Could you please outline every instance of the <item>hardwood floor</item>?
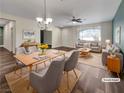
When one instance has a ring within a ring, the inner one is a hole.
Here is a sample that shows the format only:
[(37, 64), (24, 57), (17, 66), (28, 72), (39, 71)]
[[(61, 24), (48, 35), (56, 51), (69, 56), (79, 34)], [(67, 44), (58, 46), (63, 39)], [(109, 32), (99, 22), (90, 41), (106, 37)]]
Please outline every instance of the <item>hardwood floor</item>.
[(115, 73), (111, 73), (106, 70), (91, 66), (81, 63), (79, 63), (77, 67), (82, 73), (82, 74), (75, 88), (72, 93), (124, 93), (124, 76), (122, 73), (121, 76), (121, 81), (118, 83), (108, 83), (102, 82), (102, 78), (113, 78), (111, 77), (117, 78), (117, 75)]
[[(78, 63), (78, 66), (77, 67), (81, 72), (82, 73), (80, 78), (72, 92), (73, 93), (123, 93), (124, 91), (124, 76), (122, 73), (121, 76), (121, 82), (117, 83), (105, 83), (101, 81), (102, 78), (111, 77), (117, 77), (117, 75), (113, 73), (113, 74), (103, 69), (102, 69), (88, 65), (82, 63)], [(0, 48), (0, 88), (3, 89), (0, 93), (11, 93), (8, 86), (7, 87), (7, 83), (4, 76), (6, 74), (13, 71), (15, 66), (16, 66), (15, 64), (15, 60), (12, 56), (12, 54), (8, 52), (8, 51), (3, 48)]]
[(12, 53), (11, 53), (7, 50), (4, 48), (0, 48), (0, 93), (2, 92), (3, 93), (11, 93), (8, 86), (5, 78), (5, 74), (9, 73), (13, 71), (14, 71), (14, 69), (16, 65), (15, 64), (15, 60), (12, 55)]

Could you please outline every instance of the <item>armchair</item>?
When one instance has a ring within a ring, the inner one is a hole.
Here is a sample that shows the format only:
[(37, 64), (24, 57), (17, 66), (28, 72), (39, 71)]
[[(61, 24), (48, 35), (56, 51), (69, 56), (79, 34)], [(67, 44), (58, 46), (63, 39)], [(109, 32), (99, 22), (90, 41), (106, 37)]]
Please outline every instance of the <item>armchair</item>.
[(60, 60), (62, 61), (53, 61), (50, 65), (50, 67), (45, 69), (41, 72), (37, 73), (36, 72), (32, 72), (30, 75), (30, 81), (31, 85), (33, 88), (34, 89), (39, 93), (52, 93), (56, 90), (58, 90), (58, 92), (60, 93), (59, 89), (58, 89), (59, 87), (59, 86), (62, 76), (64, 68), (64, 64), (65, 64), (64, 60)]
[(96, 42), (91, 42), (90, 47), (92, 52), (101, 52), (102, 49), (100, 43)]
[(73, 70), (73, 71), (77, 79), (78, 77), (75, 71), (76, 70), (74, 70), (77, 64), (79, 55), (79, 51), (74, 51), (72, 54), (65, 62), (64, 70), (67, 74), (67, 85), (69, 89), (69, 83), (68, 79), (69, 81), (68, 76), (68, 72), (72, 70)]

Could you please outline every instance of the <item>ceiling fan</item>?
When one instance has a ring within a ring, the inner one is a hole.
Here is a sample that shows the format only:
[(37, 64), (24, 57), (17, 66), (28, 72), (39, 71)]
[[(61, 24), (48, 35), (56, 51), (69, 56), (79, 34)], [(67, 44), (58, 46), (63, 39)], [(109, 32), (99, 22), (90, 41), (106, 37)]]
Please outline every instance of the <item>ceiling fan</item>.
[(76, 18), (74, 15), (73, 18), (70, 20), (74, 23), (82, 23), (87, 19)]

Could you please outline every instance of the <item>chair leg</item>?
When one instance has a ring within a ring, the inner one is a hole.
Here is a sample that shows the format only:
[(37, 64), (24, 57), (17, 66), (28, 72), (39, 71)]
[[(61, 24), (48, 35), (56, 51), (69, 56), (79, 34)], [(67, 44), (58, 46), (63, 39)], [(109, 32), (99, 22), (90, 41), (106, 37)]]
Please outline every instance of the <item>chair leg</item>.
[(20, 77), (19, 78), (22, 76), (16, 72), (19, 67), (16, 65), (17, 66), (13, 69), (15, 69), (14, 74), (15, 74)]
[(57, 92), (60, 93), (61, 93), (59, 89), (57, 87)]
[(69, 90), (69, 80), (68, 71), (67, 74), (67, 87)]
[(22, 76), (22, 68), (20, 68), (20, 73)]
[(17, 67), (16, 65), (14, 73), (16, 74)]
[[(30, 81), (29, 81), (27, 86), (27, 90), (31, 89), (30, 88)], [(33, 93), (34, 93), (34, 89), (33, 88)]]
[(77, 74), (76, 73), (75, 69), (73, 69), (74, 75), (75, 73), (76, 78), (78, 78)]
[(46, 63), (44, 61), (44, 65), (46, 68)]
[(35, 71), (37, 72), (38, 71), (38, 67), (36, 63), (36, 66)]

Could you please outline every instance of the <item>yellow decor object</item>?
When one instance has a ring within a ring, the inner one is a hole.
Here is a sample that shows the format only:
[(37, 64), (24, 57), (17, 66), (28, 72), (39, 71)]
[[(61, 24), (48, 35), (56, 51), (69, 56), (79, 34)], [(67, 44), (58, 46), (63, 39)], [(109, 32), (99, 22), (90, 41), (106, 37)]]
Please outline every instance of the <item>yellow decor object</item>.
[(43, 49), (47, 49), (48, 48), (48, 44), (40, 44), (39, 43), (38, 48)]
[(42, 51), (41, 55), (45, 54), (45, 51), (43, 50), (48, 49), (48, 44), (40, 44), (39, 43), (38, 48), (40, 48)]

